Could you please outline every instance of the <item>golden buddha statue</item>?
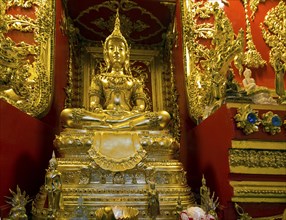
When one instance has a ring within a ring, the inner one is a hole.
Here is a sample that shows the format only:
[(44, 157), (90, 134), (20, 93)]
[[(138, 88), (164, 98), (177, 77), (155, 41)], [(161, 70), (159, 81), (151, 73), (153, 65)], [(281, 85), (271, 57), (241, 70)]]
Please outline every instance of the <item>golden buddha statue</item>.
[(49, 162), (49, 167), (47, 170), (45, 178), (45, 188), (47, 192), (48, 200), (48, 205), (49, 211), (54, 212), (60, 209), (60, 200), (62, 189), (61, 173), (57, 170), (57, 161), (55, 157), (55, 153), (53, 151), (53, 155)]
[[(58, 169), (61, 174), (62, 187), (60, 209), (56, 211), (56, 217), (63, 219), (72, 219), (78, 206), (78, 198), (82, 196), (86, 200), (83, 204), (88, 212), (88, 219), (113, 219), (120, 212), (124, 216), (115, 219), (143, 219), (152, 218), (173, 219), (177, 203), (177, 198), (180, 193), (183, 207), (194, 201), (190, 189), (187, 184), (185, 173), (181, 164), (174, 156), (178, 149), (178, 145), (166, 127), (171, 118), (167, 111), (148, 112), (148, 104), (142, 81), (132, 76), (129, 65), (129, 49), (126, 41), (120, 31), (119, 16), (117, 12), (114, 31), (104, 42), (104, 57), (106, 65), (106, 69), (92, 79), (89, 91), (90, 101), (89, 108), (85, 109), (75, 108), (69, 108), (62, 111), (61, 116), (62, 123), (65, 128), (54, 140), (54, 144), (60, 156), (58, 160)], [(45, 206), (46, 192), (41, 190), (37, 196), (32, 209), (33, 216), (43, 219), (47, 219), (48, 208)], [(155, 183), (148, 187), (150, 180), (156, 181), (156, 190)], [(119, 206), (118, 212), (113, 211)]]
[(170, 116), (168, 112), (165, 111), (153, 112), (146, 111), (146, 95), (143, 90), (142, 82), (132, 76), (129, 64), (130, 49), (129, 48), (126, 40), (121, 33), (120, 28), (120, 24), (118, 12), (117, 13), (114, 31), (106, 39), (103, 46), (104, 58), (106, 65), (106, 72), (96, 75), (91, 84), (91, 88), (89, 92), (90, 98), (90, 110), (74, 108), (75, 109), (69, 108), (62, 111), (61, 116), (63, 127), (107, 130), (160, 130), (165, 128), (170, 120)]

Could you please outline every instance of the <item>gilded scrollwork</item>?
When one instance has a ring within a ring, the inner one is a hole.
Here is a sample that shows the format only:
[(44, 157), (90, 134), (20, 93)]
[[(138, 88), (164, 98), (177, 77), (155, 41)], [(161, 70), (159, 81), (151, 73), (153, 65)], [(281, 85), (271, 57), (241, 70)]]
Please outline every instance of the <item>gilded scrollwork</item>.
[(286, 156), (283, 150), (272, 150), (250, 149), (230, 149), (229, 152), (229, 158), (230, 166), (233, 167), (237, 167), (241, 166), (251, 168), (284, 168), (286, 165)]
[(261, 23), (262, 34), (264, 39), (266, 43), (270, 48), (270, 63), (273, 68), (275, 72), (275, 80), (276, 92), (279, 97), (280, 104), (286, 104), (286, 98), (284, 84), (284, 77), (286, 70), (286, 6), (285, 1), (280, 1), (277, 6), (268, 11), (267, 15), (265, 17), (263, 24)]
[[(183, 31), (185, 58), (185, 69), (187, 93), (189, 104), (189, 115), (198, 122), (207, 117), (211, 114), (220, 106), (222, 101), (225, 96), (225, 91), (226, 73), (230, 64), (234, 59), (234, 63), (239, 70), (242, 71), (244, 38), (243, 31), (240, 31), (237, 36), (235, 36), (231, 23), (224, 12), (217, 3), (205, 2), (207, 3), (188, 1), (188, 4), (183, 6), (183, 22), (184, 26)], [(211, 17), (214, 17), (214, 23), (200, 22)], [(209, 47), (201, 43), (201, 40), (211, 42)]]
[[(41, 116), (46, 113), (50, 105), (52, 93), (53, 61), (52, 57), (54, 25), (54, 1), (47, 1), (45, 2), (34, 0), (19, 1), (5, 0), (5, 4), (0, 4), (0, 17), (1, 21), (0, 28), (0, 37), (1, 41), (0, 46), (0, 68), (1, 72), (0, 81), (0, 98), (30, 115), (36, 117)], [(24, 33), (33, 34), (33, 43), (21, 42), (16, 42), (8, 36), (11, 30)], [(21, 13), (21, 10), (18, 10), (20, 14), (9, 14), (9, 9), (13, 7), (20, 7), (26, 10), (34, 10), (35, 15), (35, 19)]]

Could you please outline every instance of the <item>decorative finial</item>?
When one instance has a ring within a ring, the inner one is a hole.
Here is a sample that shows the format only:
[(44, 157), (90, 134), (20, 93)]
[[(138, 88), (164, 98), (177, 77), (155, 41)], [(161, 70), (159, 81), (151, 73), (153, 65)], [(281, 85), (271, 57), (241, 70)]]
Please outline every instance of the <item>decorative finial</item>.
[(106, 38), (104, 45), (106, 46), (107, 43), (109, 39), (116, 38), (118, 38), (122, 40), (126, 46), (127, 49), (128, 47), (128, 45), (126, 40), (122, 34), (120, 28), (120, 24), (119, 11), (119, 7), (116, 11), (115, 21), (114, 25), (114, 29), (112, 33)]
[(119, 13), (119, 9), (117, 9), (115, 20), (114, 30), (113, 31), (112, 35), (117, 36), (122, 36), (122, 34), (120, 28), (120, 22)]
[(49, 162), (51, 163), (49, 164), (54, 163), (52, 164), (57, 164), (57, 161), (55, 156), (55, 152), (53, 150), (52, 157)]

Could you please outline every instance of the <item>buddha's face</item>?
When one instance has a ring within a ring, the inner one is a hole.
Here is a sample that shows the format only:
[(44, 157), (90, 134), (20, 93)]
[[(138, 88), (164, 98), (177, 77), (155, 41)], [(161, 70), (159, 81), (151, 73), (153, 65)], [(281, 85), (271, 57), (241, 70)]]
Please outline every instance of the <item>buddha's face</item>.
[(124, 64), (127, 56), (126, 51), (127, 53), (126, 47), (124, 43), (121, 39), (117, 38), (113, 38), (109, 40), (107, 44), (107, 51), (111, 66), (121, 66), (121, 68)]

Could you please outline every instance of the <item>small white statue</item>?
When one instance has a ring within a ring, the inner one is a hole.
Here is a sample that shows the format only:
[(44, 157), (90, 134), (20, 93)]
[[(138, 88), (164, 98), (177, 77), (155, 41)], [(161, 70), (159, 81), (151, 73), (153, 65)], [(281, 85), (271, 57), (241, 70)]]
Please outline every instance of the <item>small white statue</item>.
[(248, 96), (250, 96), (253, 103), (258, 104), (268, 104), (277, 105), (277, 102), (270, 96), (270, 92), (268, 88), (256, 85), (255, 79), (250, 76), (252, 76), (252, 72), (250, 69), (246, 68), (244, 72), (243, 71), (244, 78), (242, 81), (243, 85)]
[(257, 88), (256, 83), (254, 79), (254, 78), (250, 77), (252, 76), (252, 73), (250, 69), (246, 68), (244, 72), (243, 71), (244, 78), (242, 82), (245, 89), (247, 93), (247, 94), (251, 94), (251, 93), (255, 92), (256, 88)]

